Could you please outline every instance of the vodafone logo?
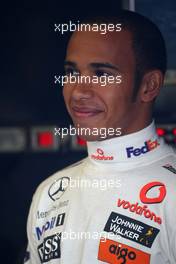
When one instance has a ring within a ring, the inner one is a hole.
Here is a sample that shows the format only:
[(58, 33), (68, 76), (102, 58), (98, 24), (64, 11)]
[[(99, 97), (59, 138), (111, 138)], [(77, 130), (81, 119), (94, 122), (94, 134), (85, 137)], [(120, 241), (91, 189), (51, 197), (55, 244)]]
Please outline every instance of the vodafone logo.
[(99, 148), (98, 147), (96, 151), (97, 153), (96, 154), (92, 154), (91, 157), (92, 159), (97, 160), (112, 160), (115, 158), (112, 156), (108, 156), (110, 155), (105, 156), (104, 153), (105, 152), (101, 149)]
[(152, 211), (149, 209), (147, 205), (145, 205), (141, 206), (138, 202), (134, 203), (128, 202), (130, 201), (123, 200), (119, 198), (117, 202), (117, 206), (129, 211), (138, 215), (144, 216), (146, 218), (159, 224), (162, 224), (162, 219), (158, 216)]
[(104, 151), (102, 149), (98, 148), (97, 151), (98, 154), (100, 155), (104, 155)]
[[(161, 203), (164, 199), (166, 195), (166, 188), (164, 184), (160, 182), (151, 182), (142, 187), (139, 194), (141, 202), (145, 204)], [(140, 205), (138, 202), (134, 203), (128, 202), (130, 201), (123, 200), (119, 198), (117, 201), (117, 207), (122, 208), (131, 212), (138, 215), (144, 216), (144, 217), (153, 221), (159, 224), (162, 224), (162, 220), (160, 216), (156, 215), (153, 211), (151, 211), (147, 205)]]
[[(140, 192), (140, 198), (141, 202), (146, 204), (161, 203), (164, 199), (166, 195), (166, 188), (164, 184), (160, 182), (150, 182), (143, 187)], [(152, 197), (149, 197), (148, 194), (152, 189), (156, 192), (156, 196)]]

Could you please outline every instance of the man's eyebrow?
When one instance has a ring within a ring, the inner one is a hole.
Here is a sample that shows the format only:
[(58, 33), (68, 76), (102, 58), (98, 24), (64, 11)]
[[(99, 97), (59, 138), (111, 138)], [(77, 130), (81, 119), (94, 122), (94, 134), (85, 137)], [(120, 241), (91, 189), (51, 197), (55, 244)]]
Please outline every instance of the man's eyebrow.
[(98, 63), (90, 63), (90, 66), (94, 68), (106, 68), (113, 69), (119, 71), (119, 68), (116, 66), (112, 64), (106, 62), (104, 63), (100, 63), (96, 62)]
[[(95, 68), (106, 68), (113, 69), (119, 71), (119, 68), (116, 66), (107, 62), (93, 62), (89, 64), (90, 67)], [(64, 66), (68, 66), (75, 67), (76, 69), (77, 65), (75, 62), (74, 62), (66, 60), (64, 63)]]
[(69, 66), (76, 67), (76, 63), (71, 61), (66, 60), (64, 63), (64, 66)]

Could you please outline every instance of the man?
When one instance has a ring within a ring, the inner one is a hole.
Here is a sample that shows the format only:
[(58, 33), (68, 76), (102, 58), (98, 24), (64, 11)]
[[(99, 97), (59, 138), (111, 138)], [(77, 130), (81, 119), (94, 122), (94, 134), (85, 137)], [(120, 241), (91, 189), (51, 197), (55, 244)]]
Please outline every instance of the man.
[[(121, 30), (110, 30), (105, 34), (92, 29), (96, 22), (100, 25), (104, 20), (90, 20), (91, 31), (77, 31), (73, 33), (69, 42), (66, 57), (65, 66), (66, 74), (70, 76), (91, 76), (92, 80), (96, 75), (99, 79), (103, 76), (111, 77), (110, 81), (103, 87), (100, 82), (78, 83), (69, 82), (64, 86), (63, 93), (67, 108), (76, 128), (88, 128), (92, 133), (82, 132), (81, 137), (87, 140), (88, 154), (87, 158), (51, 176), (40, 185), (33, 198), (28, 220), (28, 257), (27, 263), (70, 263), (74, 264), (83, 263), (109, 263), (172, 264), (176, 263), (176, 230), (175, 226), (176, 212), (176, 182), (174, 165), (175, 159), (173, 150), (157, 137), (155, 126), (152, 120), (152, 110), (155, 99), (158, 95), (163, 82), (166, 69), (166, 54), (164, 42), (161, 33), (153, 23), (141, 15), (127, 11), (123, 11), (114, 18), (105, 20), (106, 24), (121, 24)], [(106, 128), (109, 132), (105, 139), (101, 137), (101, 128)], [(86, 188), (78, 184), (82, 181), (92, 183)], [(121, 82), (112, 81), (113, 76), (115, 81), (117, 76), (121, 76)], [(105, 189), (100, 184), (102, 180), (107, 184)], [(121, 127), (121, 135), (114, 133)], [(96, 127), (99, 133), (93, 133)]]

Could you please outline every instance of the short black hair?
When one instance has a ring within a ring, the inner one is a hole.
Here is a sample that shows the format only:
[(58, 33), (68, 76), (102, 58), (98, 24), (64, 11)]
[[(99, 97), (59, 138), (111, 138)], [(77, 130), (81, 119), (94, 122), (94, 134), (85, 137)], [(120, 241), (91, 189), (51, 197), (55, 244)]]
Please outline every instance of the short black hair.
[(134, 53), (136, 65), (135, 74), (135, 86), (134, 93), (136, 94), (142, 79), (145, 73), (150, 71), (156, 69), (160, 70), (164, 76), (166, 71), (167, 65), (167, 55), (165, 42), (161, 32), (157, 26), (149, 19), (142, 15), (135, 12), (130, 11), (126, 10), (121, 10), (117, 12), (116, 16), (110, 16), (90, 17), (83, 20), (91, 23), (89, 24), (96, 23), (98, 24), (103, 23), (109, 24), (108, 23), (122, 23), (122, 28), (131, 32), (132, 38), (132, 46)]

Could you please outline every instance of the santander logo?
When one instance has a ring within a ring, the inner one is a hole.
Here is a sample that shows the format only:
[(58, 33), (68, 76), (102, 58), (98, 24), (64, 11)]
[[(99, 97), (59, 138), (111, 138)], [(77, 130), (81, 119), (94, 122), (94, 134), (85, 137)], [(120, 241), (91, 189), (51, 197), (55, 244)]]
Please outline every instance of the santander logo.
[(92, 154), (91, 157), (92, 159), (97, 160), (112, 160), (115, 158), (112, 156), (106, 155), (108, 156), (104, 155), (104, 151), (102, 149), (98, 148), (97, 149), (96, 151), (98, 152), (96, 154)]

